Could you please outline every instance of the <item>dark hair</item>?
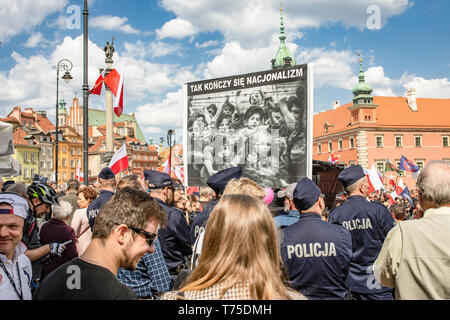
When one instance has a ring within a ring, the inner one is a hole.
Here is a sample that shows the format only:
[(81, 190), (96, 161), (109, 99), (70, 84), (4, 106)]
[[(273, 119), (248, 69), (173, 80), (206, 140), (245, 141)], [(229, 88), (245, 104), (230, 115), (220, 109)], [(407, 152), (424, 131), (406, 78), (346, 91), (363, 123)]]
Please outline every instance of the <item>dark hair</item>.
[(69, 180), (67, 185), (68, 185), (67, 191), (72, 190), (78, 191), (80, 186), (80, 182), (78, 180), (72, 179), (70, 180)]
[(258, 114), (257, 113), (260, 115), (261, 121), (264, 119), (264, 112), (262, 108), (257, 106), (250, 106), (245, 113), (244, 118), (246, 122), (247, 122), (250, 117), (254, 114)]
[(217, 106), (214, 104), (210, 104), (207, 108), (208, 112), (210, 108), (211, 109), (215, 112), (213, 113), (216, 114), (217, 112)]
[(402, 204), (394, 203), (390, 206), (389, 210), (396, 220), (405, 220), (406, 216), (406, 211), (405, 207)]
[(140, 183), (137, 175), (131, 174), (133, 175), (128, 175), (121, 178), (119, 180), (117, 184), (117, 189), (122, 189), (126, 187), (130, 187), (136, 190), (145, 191)]
[(161, 227), (165, 227), (166, 223), (166, 215), (162, 207), (145, 192), (133, 189), (129, 187), (125, 187), (125, 188), (118, 190), (116, 194), (102, 207), (94, 223), (92, 238), (97, 238), (103, 241), (107, 239), (116, 225), (115, 223), (127, 224), (139, 229), (145, 228), (150, 219), (156, 219), (159, 223)]

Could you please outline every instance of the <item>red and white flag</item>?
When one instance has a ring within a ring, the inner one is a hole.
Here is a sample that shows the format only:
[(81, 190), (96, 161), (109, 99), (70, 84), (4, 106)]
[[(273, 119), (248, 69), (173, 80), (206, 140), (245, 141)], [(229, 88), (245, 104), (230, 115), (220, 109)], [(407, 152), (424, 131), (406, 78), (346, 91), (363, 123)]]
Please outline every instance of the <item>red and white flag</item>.
[(93, 86), (89, 91), (89, 94), (101, 95), (102, 87), (104, 80), (104, 76), (106, 69), (106, 67), (105, 67)]
[(401, 193), (402, 193), (406, 186), (404, 184), (402, 180), (402, 179), (401, 177), (395, 189), (396, 192), (399, 197)]
[(176, 166), (173, 169), (173, 171), (176, 177), (183, 182), (184, 182), (184, 167)]
[(391, 174), (389, 177), (389, 185), (392, 185), (390, 186), (395, 187), (395, 183), (394, 178)]
[(374, 164), (373, 163), (371, 169), (364, 169), (364, 173), (365, 172), (368, 179), (369, 185), (369, 193), (380, 190), (384, 187), (383, 183), (375, 168)]
[(162, 164), (160, 172), (169, 173), (169, 161), (168, 159)]
[(122, 171), (127, 169), (129, 165), (127, 153), (126, 144), (124, 144), (114, 155), (111, 160), (108, 166), (115, 173), (113, 174), (117, 174)]
[(80, 159), (79, 159), (77, 164), (75, 176), (75, 179), (81, 182), (84, 182), (83, 173), (81, 171), (81, 163)]
[(123, 111), (123, 96), (124, 78), (125, 60), (122, 66), (122, 72), (120, 75), (116, 69), (111, 70), (109, 74), (104, 78), (104, 82), (112, 92), (115, 96), (114, 107), (114, 111), (119, 118)]
[(392, 205), (395, 201), (395, 200), (398, 196), (395, 190), (393, 191), (392, 192), (388, 194), (389, 201), (389, 205)]

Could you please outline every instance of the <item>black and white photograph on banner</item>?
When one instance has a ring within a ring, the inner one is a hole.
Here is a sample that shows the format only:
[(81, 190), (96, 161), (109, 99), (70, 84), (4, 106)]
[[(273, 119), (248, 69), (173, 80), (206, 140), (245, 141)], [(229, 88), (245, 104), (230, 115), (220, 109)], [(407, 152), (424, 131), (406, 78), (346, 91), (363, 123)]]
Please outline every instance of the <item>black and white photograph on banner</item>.
[(224, 169), (237, 166), (243, 167), (243, 176), (250, 178), (265, 187), (276, 188), (286, 186), (308, 175), (308, 163), (311, 156), (308, 148), (310, 109), (308, 102), (308, 90), (313, 90), (308, 82), (308, 69), (306, 64), (298, 66), (189, 83), (185, 84), (185, 130), (184, 134), (185, 148), (185, 173), (188, 185), (205, 185), (210, 176)]

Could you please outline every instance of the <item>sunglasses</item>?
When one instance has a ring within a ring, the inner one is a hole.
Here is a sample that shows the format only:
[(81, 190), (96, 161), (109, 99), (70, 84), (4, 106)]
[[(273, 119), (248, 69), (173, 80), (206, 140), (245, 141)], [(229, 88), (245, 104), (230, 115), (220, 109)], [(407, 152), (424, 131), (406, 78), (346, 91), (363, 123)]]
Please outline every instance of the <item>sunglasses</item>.
[[(148, 232), (142, 229), (136, 228), (127, 224), (125, 224), (129, 229), (139, 234), (142, 234), (145, 238), (148, 245), (151, 246), (153, 245), (157, 238), (157, 234)], [(112, 222), (116, 225), (121, 225), (121, 223)]]

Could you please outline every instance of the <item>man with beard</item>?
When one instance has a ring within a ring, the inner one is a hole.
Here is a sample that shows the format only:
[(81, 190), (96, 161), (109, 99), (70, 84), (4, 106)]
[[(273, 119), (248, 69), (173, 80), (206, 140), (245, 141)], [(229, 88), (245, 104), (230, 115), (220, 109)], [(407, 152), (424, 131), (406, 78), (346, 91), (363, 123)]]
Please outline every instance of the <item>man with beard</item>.
[(192, 253), (190, 238), (189, 227), (183, 211), (170, 206), (174, 197), (174, 192), (173, 181), (167, 173), (160, 172), (153, 170), (144, 170), (145, 180), (148, 180), (148, 187), (150, 190), (150, 195), (159, 204), (166, 214), (167, 220), (167, 227), (160, 229), (158, 234), (164, 258), (172, 279), (175, 280), (179, 272), (186, 267), (186, 261)]
[(303, 178), (297, 184), (293, 193), (293, 201), (300, 214), (299, 221), (282, 230), (283, 234), (281, 248), (282, 257), (287, 269), (291, 287), (299, 291), (309, 299), (314, 300), (324, 299), (343, 300), (347, 298), (348, 290), (345, 281), (348, 274), (352, 252), (352, 244), (350, 232), (342, 226), (323, 221), (321, 217), (326, 208), (320, 188), (308, 178)]
[(141, 259), (147, 252), (154, 253), (154, 243), (160, 226), (165, 226), (166, 220), (165, 214), (157, 202), (150, 198), (145, 192), (126, 187), (115, 194), (101, 209), (96, 218), (91, 242), (82, 256), (64, 264), (47, 276), (37, 289), (33, 297), (36, 300), (119, 300), (138, 299), (133, 291), (119, 281), (116, 277), (119, 268), (134, 270)]

